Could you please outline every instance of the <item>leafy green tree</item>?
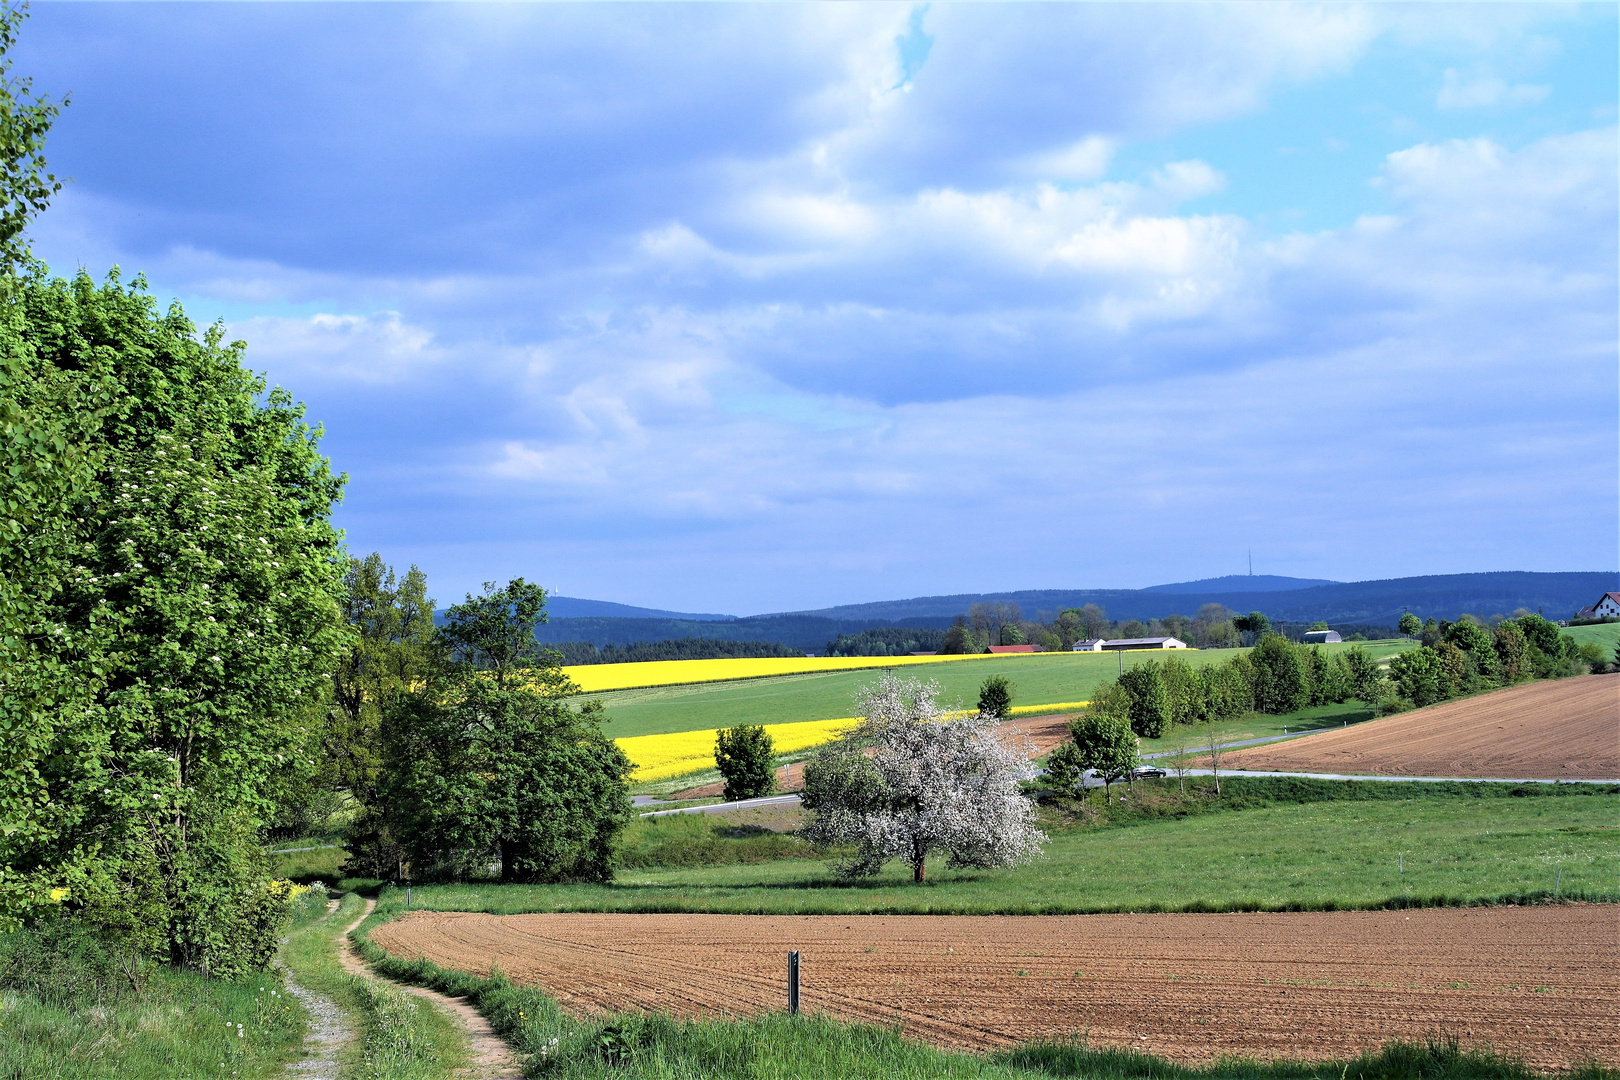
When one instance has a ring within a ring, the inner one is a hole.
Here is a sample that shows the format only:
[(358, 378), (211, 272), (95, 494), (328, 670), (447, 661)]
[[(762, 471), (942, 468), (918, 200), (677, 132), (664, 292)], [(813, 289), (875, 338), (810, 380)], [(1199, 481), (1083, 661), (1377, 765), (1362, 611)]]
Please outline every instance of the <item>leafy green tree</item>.
[(1000, 628), (998, 645), (1006, 646), (1027, 644), (1027, 638), (1022, 628), (1017, 623), (1007, 623)]
[(1418, 707), (1424, 707), (1442, 700), (1444, 696), (1444, 674), (1439, 654), (1434, 649), (1426, 646), (1395, 656), (1390, 663), (1390, 671), (1398, 693)]
[(1168, 726), (1169, 718), (1164, 682), (1160, 668), (1156, 662), (1149, 660), (1127, 669), (1119, 675), (1118, 684), (1130, 697), (1129, 712), (1131, 728), (1136, 735), (1147, 738), (1160, 738)]
[(1526, 655), (1533, 674), (1538, 678), (1555, 678), (1569, 673), (1569, 661), (1575, 653), (1574, 638), (1560, 632), (1557, 626), (1537, 614), (1526, 613), (1514, 621), (1526, 640)]
[(1496, 653), (1500, 678), (1505, 686), (1532, 676), (1533, 672), (1528, 655), (1528, 644), (1520, 627), (1515, 622), (1505, 621), (1493, 630), (1493, 647)]
[(547, 621), (545, 590), (518, 577), (512, 580), (502, 589), (494, 582), (486, 582), (481, 596), (468, 594), (465, 601), (448, 609), (440, 635), (454, 658), (459, 662), (492, 672), (497, 683), (503, 685), (513, 671), (532, 668), (540, 679), (553, 678), (557, 673), (557, 663), (551, 662), (539, 663), (543, 651), (535, 636), (535, 627)]
[(433, 675), (423, 689), (394, 699), (384, 726), (387, 743), (378, 794), (391, 834), (402, 846), (413, 880), (450, 880), (481, 876), (493, 860), (504, 882), (603, 881), (611, 879), (611, 842), (631, 816), (626, 780), (633, 767), (620, 749), (600, 731), (601, 706), (593, 701), (576, 710), (558, 695), (568, 685), (560, 672), (531, 686), (515, 680), (501, 681), (464, 663), (450, 665)]
[(1442, 641), (1433, 647), (1440, 660), (1442, 697), (1448, 698), (1458, 696), (1468, 688), (1470, 670), (1468, 657), (1458, 646), (1449, 641)]
[(774, 788), (773, 743), (763, 726), (742, 725), (718, 731), (714, 755), (717, 769), (725, 780), (724, 797), (727, 801), (755, 798), (770, 794)]
[(1378, 665), (1359, 645), (1346, 651), (1343, 655), (1350, 683), (1350, 695), (1363, 703), (1375, 707), (1383, 701), (1386, 695), (1387, 684)]
[(1399, 618), (1398, 628), (1403, 635), (1409, 638), (1415, 636), (1421, 632), (1423, 626), (1422, 622), (1417, 615), (1407, 612)]
[(1268, 617), (1257, 611), (1251, 611), (1247, 616), (1237, 616), (1232, 619), (1233, 624), (1238, 631), (1251, 635), (1250, 643), (1257, 646), (1270, 627), (1270, 621)]
[(1069, 722), (1070, 741), (1077, 748), (1074, 752), (1075, 760), (1083, 772), (1095, 770), (1104, 782), (1106, 799), (1109, 795), (1111, 783), (1131, 775), (1139, 762), (1139, 739), (1132, 730), (1128, 720), (1120, 716), (1101, 713), (1092, 708)]
[(26, 13), (22, 7), (0, 6), (0, 271), (11, 275), (32, 258), (24, 233), (31, 220), (46, 209), (52, 196), (63, 186), (48, 170), (44, 155), (45, 139), (67, 98), (59, 105), (50, 99), (33, 95), (31, 78), (12, 78), (12, 51)]
[(1001, 675), (991, 675), (985, 679), (981, 686), (978, 699), (978, 711), (982, 714), (1000, 720), (1009, 716), (1017, 686)]
[(1435, 618), (1429, 618), (1423, 624), (1418, 635), (1420, 643), (1425, 646), (1432, 648), (1442, 639), (1442, 629)]
[(939, 649), (940, 653), (957, 655), (982, 653), (986, 651), (986, 643), (973, 628), (967, 625), (965, 618), (959, 617), (947, 630), (943, 641)]
[(65, 469), (55, 489), (67, 498), (21, 553), (21, 577), (43, 587), (27, 610), (24, 645), (4, 662), (54, 672), (60, 686), (49, 709), (28, 696), (33, 678), (1, 679), (7, 806), (0, 832), (0, 876), (12, 918), (40, 910), (41, 892), (66, 889), (66, 905), (93, 924), (128, 932), (165, 960), (219, 975), (259, 967), (274, 950), (276, 927), (264, 910), (265, 877), (258, 837), (293, 787), (313, 768), (327, 677), (345, 633), (336, 602), (342, 563), (329, 512), (341, 489), (299, 407), (242, 368), (243, 343), (226, 344), (217, 325), (200, 338), (177, 304), (161, 315), (140, 278), (127, 289), (114, 272), (100, 288), (89, 279), (9, 278), (0, 292), (0, 337), (10, 405), (40, 430), (57, 432), (48, 447)]
[(1073, 797), (1083, 792), (1082, 783), (1086, 769), (1082, 762), (1082, 752), (1074, 741), (1066, 741), (1050, 754), (1044, 773), (1046, 786), (1050, 790), (1066, 797)]
[(1598, 672), (1604, 670), (1607, 665), (1606, 657), (1602, 648), (1594, 642), (1588, 641), (1577, 644), (1576, 657), (1579, 663), (1583, 664), (1592, 672)]
[(1310, 671), (1305, 650), (1281, 637), (1273, 635), (1263, 638), (1248, 657), (1252, 672), (1254, 706), (1257, 711), (1273, 715), (1285, 714), (1307, 707), (1311, 699)]
[(386, 702), (426, 677), (435, 656), (433, 600), (426, 595), (426, 576), (414, 565), (401, 580), (376, 552), (363, 559), (350, 558), (343, 579), (342, 613), (352, 632), (332, 675), (332, 706), (323, 743), (333, 785), (349, 790), (361, 802), (370, 804), (380, 762), (379, 723)]
[(1500, 685), (1500, 666), (1492, 633), (1476, 622), (1470, 621), (1459, 621), (1446, 625), (1442, 633), (1443, 640), (1461, 650), (1467, 657), (1469, 668), (1469, 678), (1464, 682), (1475, 681), (1485, 687)]

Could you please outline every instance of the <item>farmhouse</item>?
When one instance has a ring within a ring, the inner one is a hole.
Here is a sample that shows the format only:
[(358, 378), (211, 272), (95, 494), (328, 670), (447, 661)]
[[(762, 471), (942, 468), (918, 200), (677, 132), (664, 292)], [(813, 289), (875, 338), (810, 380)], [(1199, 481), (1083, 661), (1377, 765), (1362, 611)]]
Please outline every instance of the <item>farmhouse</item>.
[(1105, 639), (1085, 639), (1076, 641), (1072, 647), (1073, 651), (1085, 651), (1092, 652), (1101, 651), (1102, 647), (1105, 643)]
[(1149, 637), (1130, 639), (1111, 639), (1101, 643), (1101, 649), (1111, 651), (1124, 651), (1148, 649), (1187, 649), (1186, 643), (1174, 637)]
[(1620, 593), (1608, 592), (1592, 607), (1592, 617), (1603, 618), (1620, 617)]
[(1331, 630), (1323, 630), (1319, 631), (1305, 631), (1302, 639), (1305, 644), (1315, 644), (1338, 643), (1342, 641), (1342, 637), (1339, 632)]

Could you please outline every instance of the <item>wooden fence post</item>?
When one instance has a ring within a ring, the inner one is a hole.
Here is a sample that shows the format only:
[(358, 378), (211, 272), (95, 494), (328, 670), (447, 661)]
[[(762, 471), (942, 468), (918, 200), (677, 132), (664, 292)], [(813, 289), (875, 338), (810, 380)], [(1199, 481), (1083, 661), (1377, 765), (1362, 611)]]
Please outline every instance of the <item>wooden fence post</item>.
[(788, 951), (787, 957), (788, 967), (788, 1012), (790, 1016), (797, 1016), (800, 1010), (800, 954), (798, 950)]

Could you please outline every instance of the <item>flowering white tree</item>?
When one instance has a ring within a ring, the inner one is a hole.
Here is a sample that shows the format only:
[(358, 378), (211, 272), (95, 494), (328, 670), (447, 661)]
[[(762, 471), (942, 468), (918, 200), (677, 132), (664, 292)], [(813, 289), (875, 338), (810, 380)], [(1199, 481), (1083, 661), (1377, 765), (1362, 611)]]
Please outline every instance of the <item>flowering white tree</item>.
[(1024, 739), (1004, 734), (994, 717), (985, 714), (949, 719), (936, 703), (939, 685), (887, 675), (863, 691), (857, 702), (866, 719), (859, 728), (818, 755), (806, 768), (805, 804), (815, 813), (803, 836), (813, 844), (857, 844), (856, 857), (833, 868), (844, 877), (870, 876), (895, 857), (911, 863), (915, 881), (923, 882), (929, 852), (945, 850), (949, 867), (1005, 868), (1038, 855), (1046, 835), (1033, 826), (1034, 804), (1019, 790), (1019, 781), (1032, 774)]

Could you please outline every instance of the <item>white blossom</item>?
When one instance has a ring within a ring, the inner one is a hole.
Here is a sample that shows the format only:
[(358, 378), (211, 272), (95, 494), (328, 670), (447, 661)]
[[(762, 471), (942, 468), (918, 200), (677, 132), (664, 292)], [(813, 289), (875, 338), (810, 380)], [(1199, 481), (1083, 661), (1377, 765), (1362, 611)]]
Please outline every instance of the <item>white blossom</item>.
[(911, 864), (919, 881), (929, 851), (945, 850), (949, 867), (1007, 867), (1037, 856), (1046, 835), (1033, 826), (1034, 804), (1019, 790), (1019, 781), (1031, 774), (1027, 741), (1004, 733), (995, 717), (984, 714), (948, 720), (937, 704), (938, 685), (887, 675), (863, 692), (859, 703), (866, 719), (856, 731), (821, 754), (807, 773), (807, 795), (816, 816), (803, 835), (816, 844), (856, 843), (857, 856), (834, 870), (849, 877), (875, 874), (889, 859), (900, 858)]

